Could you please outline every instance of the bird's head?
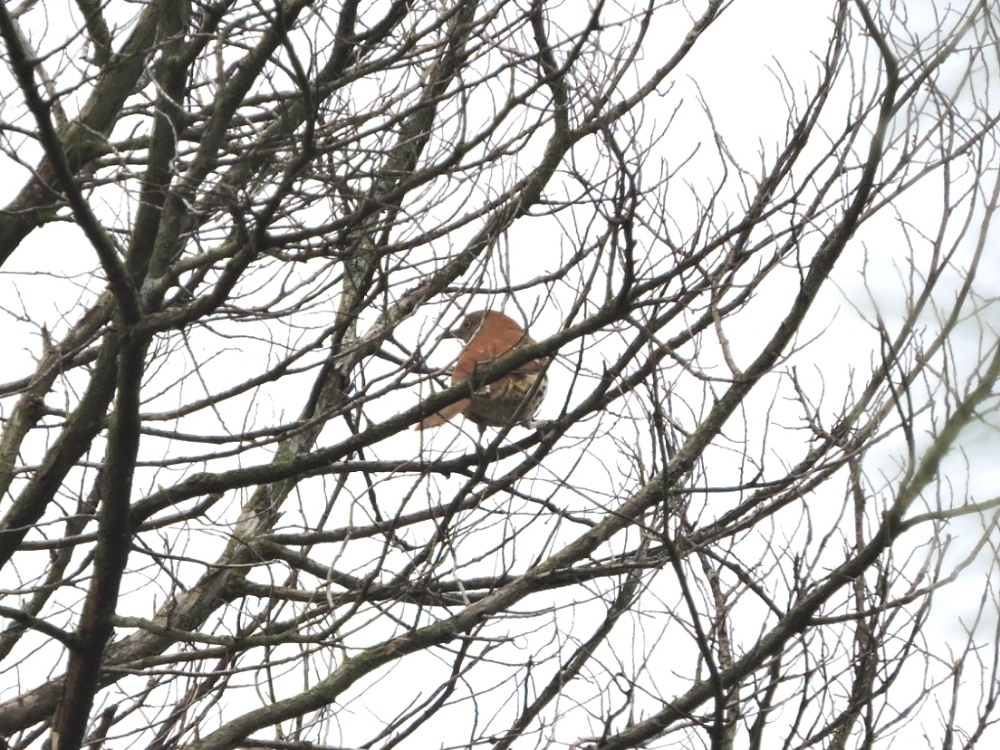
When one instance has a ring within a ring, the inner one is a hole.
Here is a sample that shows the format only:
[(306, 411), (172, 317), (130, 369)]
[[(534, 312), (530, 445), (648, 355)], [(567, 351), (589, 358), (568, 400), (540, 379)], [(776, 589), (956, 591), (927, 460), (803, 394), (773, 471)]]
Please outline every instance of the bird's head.
[(456, 338), (468, 343), (481, 330), (488, 325), (492, 328), (498, 325), (505, 327), (501, 319), (515, 323), (502, 313), (489, 310), (482, 310), (468, 313), (458, 325), (443, 334), (442, 338)]

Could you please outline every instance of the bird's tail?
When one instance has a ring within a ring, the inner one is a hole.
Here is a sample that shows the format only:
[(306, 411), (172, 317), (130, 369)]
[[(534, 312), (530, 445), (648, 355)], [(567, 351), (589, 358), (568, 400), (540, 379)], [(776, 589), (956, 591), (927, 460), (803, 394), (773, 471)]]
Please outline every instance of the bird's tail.
[(426, 418), (414, 427), (415, 430), (421, 430), (442, 425), (454, 417), (462, 413), (471, 403), (471, 399), (462, 399), (446, 407)]

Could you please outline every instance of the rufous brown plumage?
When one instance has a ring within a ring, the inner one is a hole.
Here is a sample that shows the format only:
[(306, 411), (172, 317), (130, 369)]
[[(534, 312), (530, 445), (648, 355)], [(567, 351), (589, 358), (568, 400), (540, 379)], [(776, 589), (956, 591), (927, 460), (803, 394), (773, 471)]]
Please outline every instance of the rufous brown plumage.
[[(419, 430), (441, 425), (460, 414), (481, 427), (525, 423), (531, 419), (540, 406), (546, 392), (547, 378), (543, 372), (544, 359), (536, 359), (524, 364), (493, 382), (483, 385), (468, 397), (460, 400), (425, 419), (415, 427)], [(503, 313), (489, 310), (468, 313), (459, 325), (443, 336), (461, 339), (465, 345), (452, 372), (452, 384), (460, 383), (514, 348), (536, 343), (519, 324)]]

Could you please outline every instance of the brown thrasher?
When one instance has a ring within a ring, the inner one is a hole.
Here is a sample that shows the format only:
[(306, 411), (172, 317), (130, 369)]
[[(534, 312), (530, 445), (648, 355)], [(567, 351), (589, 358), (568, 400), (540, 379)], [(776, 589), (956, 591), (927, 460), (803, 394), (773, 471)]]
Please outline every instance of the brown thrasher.
[[(513, 423), (527, 423), (538, 409), (545, 395), (547, 378), (541, 371), (545, 362), (541, 359), (535, 359), (522, 365), (517, 369), (488, 384), (483, 385), (468, 398), (464, 398), (425, 419), (416, 426), (417, 430), (441, 425), (460, 413), (482, 428), (486, 426), (504, 426)], [(446, 332), (442, 338), (458, 338), (465, 342), (465, 346), (452, 372), (452, 385), (457, 384), (517, 346), (531, 345), (535, 343), (519, 324), (503, 313), (489, 310), (468, 313), (458, 327)]]

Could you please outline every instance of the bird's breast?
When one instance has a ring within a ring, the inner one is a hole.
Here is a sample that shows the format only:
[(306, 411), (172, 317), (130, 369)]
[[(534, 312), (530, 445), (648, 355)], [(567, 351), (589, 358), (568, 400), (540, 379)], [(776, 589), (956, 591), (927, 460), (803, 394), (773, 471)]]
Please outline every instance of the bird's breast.
[(534, 372), (515, 372), (507, 375), (483, 387), (473, 394), (470, 405), (466, 410), (465, 416), (478, 424), (490, 426), (502, 426), (515, 422), (524, 422), (531, 419), (540, 406), (547, 386), (547, 378)]

